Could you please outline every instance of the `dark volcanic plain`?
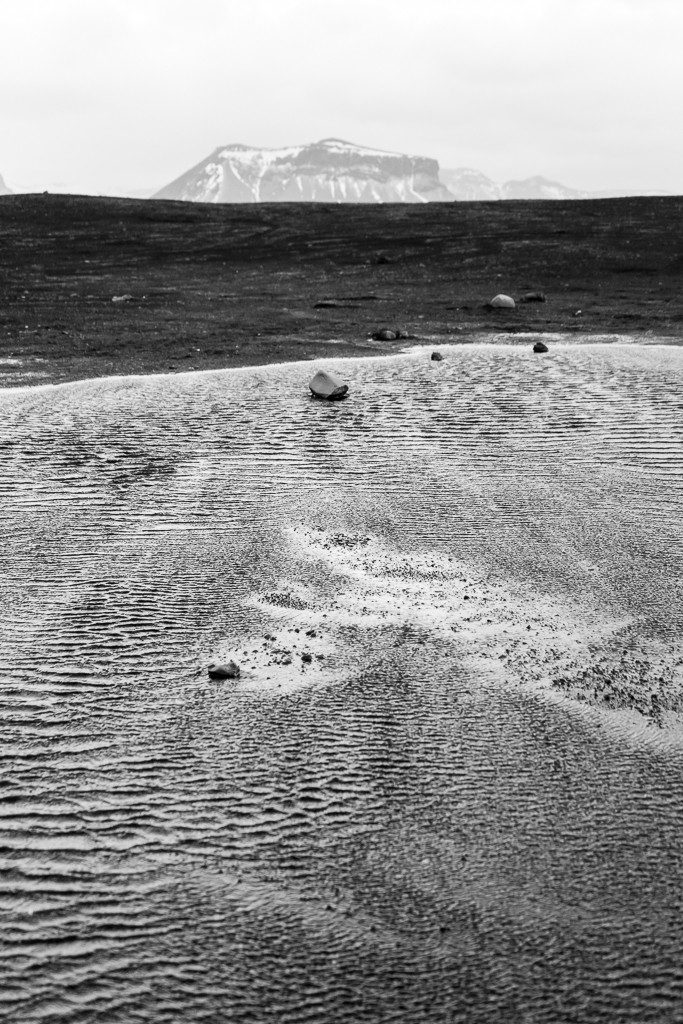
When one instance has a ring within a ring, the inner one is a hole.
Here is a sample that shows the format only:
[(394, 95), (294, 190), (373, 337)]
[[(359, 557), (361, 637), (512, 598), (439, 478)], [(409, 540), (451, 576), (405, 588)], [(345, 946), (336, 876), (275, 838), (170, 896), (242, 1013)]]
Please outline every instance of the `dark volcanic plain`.
[[(563, 331), (680, 337), (683, 332), (683, 197), (582, 201), (457, 203), (418, 205), (338, 205), (316, 204), (217, 205), (52, 195), (19, 195), (0, 198), (0, 356), (5, 384), (55, 382), (111, 375), (241, 366), (335, 355), (375, 354), (400, 350), (406, 342), (373, 342), (368, 336), (378, 328), (398, 329), (426, 343), (470, 340), (483, 332)], [(547, 302), (521, 305), (514, 311), (488, 311), (483, 305), (498, 291), (518, 297), (529, 291), (543, 291)]]

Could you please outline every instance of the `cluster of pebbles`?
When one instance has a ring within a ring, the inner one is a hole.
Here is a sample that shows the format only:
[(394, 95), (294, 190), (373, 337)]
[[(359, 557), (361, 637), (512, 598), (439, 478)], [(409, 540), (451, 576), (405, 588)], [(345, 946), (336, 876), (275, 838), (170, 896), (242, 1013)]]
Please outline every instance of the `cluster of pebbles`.
[(622, 645), (614, 642), (607, 651), (595, 651), (591, 660), (586, 664), (573, 666), (574, 670), (559, 675), (552, 680), (553, 687), (573, 699), (594, 706), (617, 710), (634, 711), (658, 725), (664, 725), (669, 715), (683, 712), (683, 660), (671, 645), (641, 644), (637, 649), (629, 649), (629, 636), (620, 637)]
[(283, 620), (281, 628), (245, 642), (208, 667), (213, 679), (233, 679), (248, 687), (286, 691), (322, 679), (338, 681), (367, 657), (368, 637), (373, 630), (385, 637), (387, 629), (420, 637), (420, 644), (450, 651), (474, 678), (488, 678), (565, 696), (580, 706), (635, 713), (659, 726), (683, 711), (683, 658), (673, 645), (643, 640), (633, 624), (602, 617), (597, 611), (545, 596), (539, 612), (538, 595), (518, 586), (491, 582), (487, 576), (444, 555), (393, 551), (372, 536), (299, 527), (288, 532), (290, 545), (303, 560), (325, 569), (320, 578), (335, 578), (334, 589), (286, 585), (254, 596), (254, 604), (272, 618)]
[[(209, 677), (215, 680), (235, 680), (245, 689), (289, 691), (320, 676), (330, 651), (322, 628), (287, 625), (277, 630), (263, 633), (260, 637), (246, 638), (240, 647), (234, 647), (224, 655), (221, 661), (211, 663), (208, 667)], [(255, 603), (274, 617), (299, 613), (308, 607), (288, 591), (264, 593), (255, 597)]]
[[(343, 400), (349, 394), (349, 386), (336, 375), (328, 371), (320, 370), (313, 377), (308, 384), (313, 398), (331, 401)], [(374, 333), (370, 336), (376, 340), (390, 340), (415, 338), (414, 336), (383, 329)], [(544, 342), (537, 340), (531, 349), (535, 353), (546, 353), (550, 350)], [(444, 360), (443, 354), (437, 350), (431, 353), (430, 361), (439, 362)], [(507, 296), (496, 296), (503, 299)], [(514, 304), (513, 300), (509, 300)]]

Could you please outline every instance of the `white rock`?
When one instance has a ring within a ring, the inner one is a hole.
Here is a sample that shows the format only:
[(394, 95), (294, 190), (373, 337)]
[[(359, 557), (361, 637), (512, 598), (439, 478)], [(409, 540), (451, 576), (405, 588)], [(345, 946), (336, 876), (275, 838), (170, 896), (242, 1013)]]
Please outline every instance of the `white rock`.
[(489, 305), (493, 308), (499, 308), (514, 309), (516, 304), (513, 298), (504, 294), (498, 294), (492, 299), (490, 301)]
[(313, 378), (309, 383), (309, 388), (315, 397), (333, 400), (342, 398), (348, 391), (348, 386), (332, 374), (321, 370)]

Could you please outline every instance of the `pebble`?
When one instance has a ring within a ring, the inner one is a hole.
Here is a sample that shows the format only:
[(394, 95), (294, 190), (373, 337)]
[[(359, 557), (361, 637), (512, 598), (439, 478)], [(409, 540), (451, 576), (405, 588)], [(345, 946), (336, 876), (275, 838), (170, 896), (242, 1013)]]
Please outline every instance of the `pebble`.
[(240, 674), (240, 666), (231, 660), (226, 663), (210, 663), (207, 668), (208, 674), (211, 679), (229, 679), (239, 678)]
[(533, 352), (538, 353), (547, 353), (549, 350), (547, 345), (540, 341), (537, 341), (533, 346)]

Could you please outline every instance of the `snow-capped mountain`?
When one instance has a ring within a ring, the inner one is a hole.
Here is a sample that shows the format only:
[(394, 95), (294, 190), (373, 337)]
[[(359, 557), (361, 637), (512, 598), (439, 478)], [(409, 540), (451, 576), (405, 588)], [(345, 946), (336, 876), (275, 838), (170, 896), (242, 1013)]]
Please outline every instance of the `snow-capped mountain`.
[(202, 161), (156, 193), (153, 198), (219, 203), (307, 201), (369, 203), (395, 202), (416, 203), (433, 201), (523, 199), (581, 199), (590, 195), (538, 176), (498, 184), (475, 168), (440, 169), (437, 160), (358, 146), (335, 138), (328, 138), (316, 143), (277, 149), (256, 148), (238, 144), (220, 147)]
[(0, 177), (0, 195), (6, 195), (13, 194), (11, 189), (7, 187), (1, 174)]
[(210, 156), (156, 193), (155, 198), (217, 203), (275, 201), (364, 202), (368, 203), (450, 201), (454, 198), (440, 180), (437, 160), (394, 153), (357, 146), (339, 139), (329, 138), (313, 144), (279, 149), (259, 149), (237, 144), (218, 148)]

